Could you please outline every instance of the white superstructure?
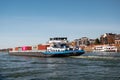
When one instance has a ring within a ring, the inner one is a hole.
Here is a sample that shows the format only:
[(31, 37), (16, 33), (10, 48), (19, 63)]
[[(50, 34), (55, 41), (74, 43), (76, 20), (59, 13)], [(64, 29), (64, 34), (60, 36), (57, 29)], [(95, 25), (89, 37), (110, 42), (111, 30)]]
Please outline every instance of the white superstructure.
[(51, 46), (47, 47), (47, 51), (65, 51), (68, 46), (67, 45), (68, 42), (67, 37), (53, 37), (55, 38), (50, 38), (49, 42), (48, 40), (48, 44), (51, 44), (49, 45)]

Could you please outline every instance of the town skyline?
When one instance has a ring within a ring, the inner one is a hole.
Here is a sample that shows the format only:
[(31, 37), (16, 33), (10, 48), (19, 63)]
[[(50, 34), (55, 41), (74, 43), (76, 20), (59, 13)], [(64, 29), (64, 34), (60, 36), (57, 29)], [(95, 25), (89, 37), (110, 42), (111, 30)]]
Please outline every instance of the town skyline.
[(94, 39), (105, 33), (112, 33), (119, 34), (120, 32), (119, 28), (120, 26), (120, 1), (118, 0), (69, 0), (0, 0), (0, 37), (1, 35), (0, 44), (0, 48), (5, 48), (17, 46), (30, 45), (35, 45), (41, 43), (45, 43), (51, 37), (59, 37), (67, 36), (69, 41), (73, 40), (77, 38), (86, 37), (92, 38)]
[[(18, 45), (10, 47), (0, 48), (1, 50), (4, 49), (2, 50), (6, 49), (4, 50), (11, 48), (9, 49), (16, 47), (30, 46), (35, 46), (43, 44), (47, 44), (50, 39), (51, 41), (51, 38), (57, 38), (62, 37), (66, 38), (68, 41), (68, 43), (72, 43), (75, 42), (75, 45), (78, 46), (85, 46), (98, 45), (108, 45), (109, 43), (109, 45), (112, 44), (116, 44), (116, 42), (114, 41), (119, 40), (118, 45), (120, 44), (120, 34), (112, 33), (103, 33), (105, 34), (101, 34), (99, 37), (93, 38), (91, 38), (86, 36), (80, 37), (70, 40), (68, 40), (68, 37), (64, 36), (61, 36), (57, 37), (59, 36), (55, 37), (49, 37), (49, 38), (46, 42), (42, 43), (32, 44), (22, 45)], [(107, 38), (108, 36), (108, 39), (106, 43), (104, 43), (104, 39), (102, 42), (101, 39), (102, 38)], [(114, 40), (111, 41), (112, 38)], [(98, 40), (97, 42), (95, 41)], [(110, 39), (110, 43), (109, 42)], [(82, 44), (81, 42), (82, 40)], [(112, 36), (109, 36), (110, 35)]]

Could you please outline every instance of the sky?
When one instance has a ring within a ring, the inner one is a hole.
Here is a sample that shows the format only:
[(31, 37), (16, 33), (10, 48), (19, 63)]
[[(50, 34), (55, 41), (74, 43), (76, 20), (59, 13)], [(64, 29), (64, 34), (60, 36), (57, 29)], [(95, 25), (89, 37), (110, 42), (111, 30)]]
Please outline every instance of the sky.
[(101, 34), (108, 33), (113, 33), (120, 34), (120, 0), (0, 0), (0, 49), (2, 48), (6, 48), (19, 46), (32, 45), (36, 45), (42, 43), (46, 43), (49, 39), (51, 37), (68, 37), (68, 40), (70, 41), (83, 37), (93, 38), (91, 39), (99, 38)]

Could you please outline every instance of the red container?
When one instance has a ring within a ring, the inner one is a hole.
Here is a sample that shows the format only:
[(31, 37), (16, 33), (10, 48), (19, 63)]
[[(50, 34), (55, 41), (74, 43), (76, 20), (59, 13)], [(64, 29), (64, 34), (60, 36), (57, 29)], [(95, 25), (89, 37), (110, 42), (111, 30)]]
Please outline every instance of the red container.
[(15, 47), (15, 51), (18, 51), (18, 47)]
[(21, 51), (22, 49), (22, 47), (15, 47), (14, 50), (17, 51)]
[(23, 48), (22, 46), (22, 51), (31, 50), (32, 50), (32, 46), (24, 46)]
[(49, 45), (38, 45), (38, 50), (47, 50), (47, 47), (49, 47)]
[(13, 51), (13, 48), (9, 48), (9, 51)]
[(15, 47), (15, 51), (17, 51), (22, 47)]

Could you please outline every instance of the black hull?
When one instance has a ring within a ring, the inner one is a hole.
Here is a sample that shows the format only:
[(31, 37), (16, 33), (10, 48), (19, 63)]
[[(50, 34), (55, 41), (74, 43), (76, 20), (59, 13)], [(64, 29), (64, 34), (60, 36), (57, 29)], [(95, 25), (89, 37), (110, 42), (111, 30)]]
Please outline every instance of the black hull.
[(75, 56), (79, 56), (85, 53), (83, 52), (76, 53), (62, 54), (44, 54), (41, 52), (9, 52), (9, 55), (20, 56), (25, 56), (38, 57), (62, 57)]

